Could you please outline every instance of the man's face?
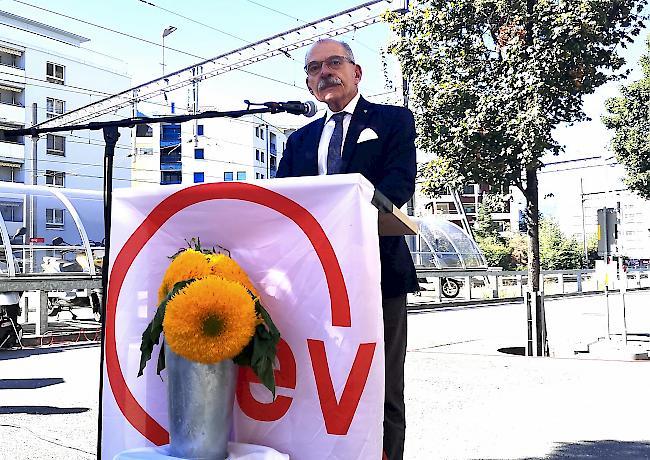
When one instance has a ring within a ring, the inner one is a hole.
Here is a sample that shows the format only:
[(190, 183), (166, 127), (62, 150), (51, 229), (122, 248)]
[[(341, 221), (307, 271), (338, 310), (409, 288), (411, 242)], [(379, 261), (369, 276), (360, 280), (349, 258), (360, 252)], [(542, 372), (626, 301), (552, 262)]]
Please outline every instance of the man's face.
[[(319, 72), (313, 75), (307, 74), (306, 83), (311, 93), (321, 102), (325, 102), (332, 111), (337, 112), (343, 109), (358, 92), (358, 84), (361, 79), (362, 72), (360, 66), (345, 60), (338, 69), (333, 69), (323, 62)], [(346, 57), (346, 52), (342, 45), (334, 41), (322, 41), (311, 48), (306, 60), (307, 64), (314, 61), (324, 61), (333, 56), (341, 56)]]

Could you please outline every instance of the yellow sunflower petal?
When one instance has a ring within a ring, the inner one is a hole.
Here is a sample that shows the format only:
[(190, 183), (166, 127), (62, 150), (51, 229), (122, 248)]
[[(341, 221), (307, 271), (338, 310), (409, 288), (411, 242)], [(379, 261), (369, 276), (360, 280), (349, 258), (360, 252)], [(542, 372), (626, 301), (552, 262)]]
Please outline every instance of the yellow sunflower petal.
[(187, 249), (179, 254), (173, 259), (164, 276), (158, 292), (158, 304), (162, 301), (177, 282), (195, 278), (200, 278), (211, 274), (210, 266), (206, 255), (198, 251), (191, 249)]
[(239, 354), (252, 338), (257, 324), (254, 302), (241, 284), (215, 276), (208, 276), (192, 283), (180, 291), (168, 302), (163, 323), (165, 338), (170, 348), (176, 353), (190, 360), (207, 364), (213, 363), (232, 358)]
[(251, 291), (254, 296), (258, 297), (258, 294), (248, 276), (236, 261), (224, 254), (211, 254), (207, 256), (211, 271), (211, 273), (229, 280), (238, 282)]

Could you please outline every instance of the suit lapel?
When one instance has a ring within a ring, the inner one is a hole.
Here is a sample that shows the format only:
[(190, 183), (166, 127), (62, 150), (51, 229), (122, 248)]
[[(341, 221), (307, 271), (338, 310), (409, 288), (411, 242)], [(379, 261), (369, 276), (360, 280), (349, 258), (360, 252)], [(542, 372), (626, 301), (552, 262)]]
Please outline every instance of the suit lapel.
[(352, 116), (344, 144), (343, 149), (342, 164), (342, 171), (347, 173), (350, 160), (354, 155), (356, 150), (358, 140), (361, 132), (367, 127), (367, 123), (370, 115), (371, 104), (362, 97), (360, 97), (354, 112)]
[(319, 120), (312, 124), (313, 129), (305, 141), (304, 150), (304, 154), (306, 157), (305, 165), (309, 165), (309, 170), (313, 169), (312, 174), (317, 176), (318, 172), (318, 152), (320, 140), (325, 123), (326, 114)]

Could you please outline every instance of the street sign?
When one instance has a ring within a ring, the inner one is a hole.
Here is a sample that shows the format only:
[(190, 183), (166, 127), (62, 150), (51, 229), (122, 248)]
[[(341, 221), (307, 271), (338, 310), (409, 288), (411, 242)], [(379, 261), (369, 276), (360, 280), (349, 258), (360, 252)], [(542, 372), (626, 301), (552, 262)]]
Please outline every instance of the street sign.
[(29, 240), (30, 243), (43, 243), (45, 242), (45, 238), (43, 237), (31, 237)]
[(613, 255), (613, 248), (617, 242), (618, 235), (617, 214), (616, 209), (612, 208), (603, 208), (597, 210), (597, 220), (598, 224), (597, 228), (598, 246), (598, 255), (601, 256)]

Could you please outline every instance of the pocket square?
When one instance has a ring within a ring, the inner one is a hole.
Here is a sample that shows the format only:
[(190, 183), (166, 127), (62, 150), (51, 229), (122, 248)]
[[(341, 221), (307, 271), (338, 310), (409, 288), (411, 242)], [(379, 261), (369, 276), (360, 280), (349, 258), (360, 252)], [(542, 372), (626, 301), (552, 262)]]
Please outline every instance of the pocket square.
[(361, 143), (367, 141), (375, 139), (378, 139), (378, 137), (374, 130), (370, 128), (365, 128), (360, 134), (357, 143)]

